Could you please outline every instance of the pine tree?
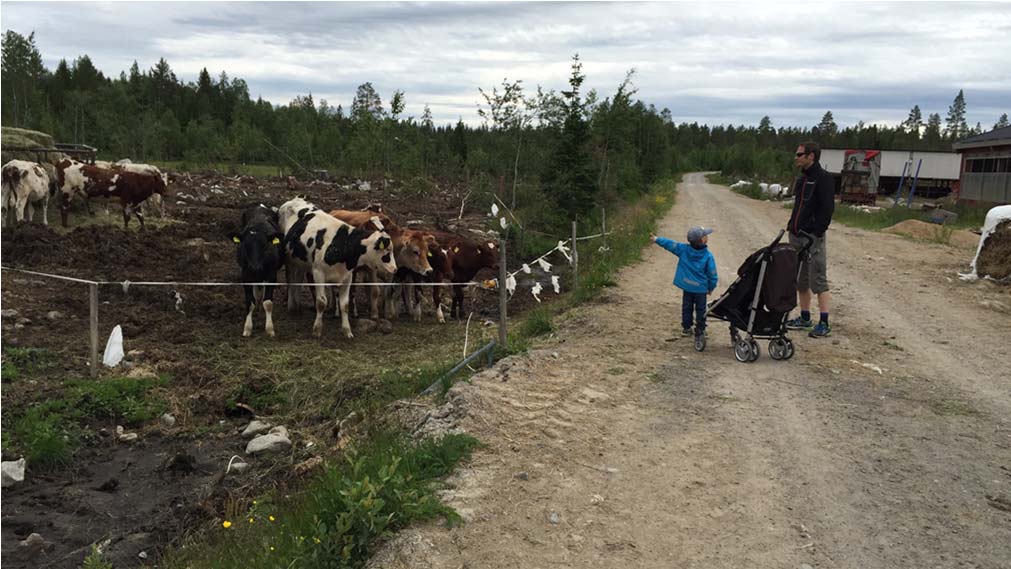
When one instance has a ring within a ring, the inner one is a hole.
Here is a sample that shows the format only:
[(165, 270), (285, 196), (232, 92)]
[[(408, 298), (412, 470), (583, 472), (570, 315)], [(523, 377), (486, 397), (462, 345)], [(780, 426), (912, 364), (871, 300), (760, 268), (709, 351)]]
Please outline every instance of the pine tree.
[(829, 143), (838, 132), (838, 127), (835, 122), (831, 111), (826, 111), (820, 122), (815, 128), (817, 135), (821, 138), (823, 143)]
[(906, 129), (909, 132), (919, 136), (921, 128), (923, 127), (922, 113), (918, 105), (915, 105), (910, 111), (909, 115), (906, 120), (902, 123), (902, 127)]
[(941, 132), (941, 119), (940, 115), (936, 113), (932, 113), (928, 118), (923, 138), (927, 150), (941, 150), (942, 133)]
[(555, 200), (563, 212), (571, 219), (593, 209), (598, 188), (593, 172), (590, 148), (590, 129), (585, 117), (585, 103), (580, 94), (580, 88), (585, 78), (581, 71), (582, 66), (577, 53), (573, 58), (569, 83), (570, 89), (562, 92), (564, 115), (564, 123), (558, 137), (553, 155), (544, 176), (545, 189)]
[(966, 105), (963, 91), (961, 88), (949, 109), (946, 121), (945, 136), (951, 140), (956, 140), (964, 137), (968, 132), (969, 128), (966, 122)]
[(1003, 113), (998, 120), (994, 125), (994, 129), (1007, 127), (1009, 126), (1009, 122), (1007, 113)]

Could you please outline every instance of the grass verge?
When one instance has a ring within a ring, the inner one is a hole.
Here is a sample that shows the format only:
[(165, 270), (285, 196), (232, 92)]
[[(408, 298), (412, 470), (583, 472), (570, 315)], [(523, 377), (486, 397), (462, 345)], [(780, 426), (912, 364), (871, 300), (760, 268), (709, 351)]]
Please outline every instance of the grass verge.
[(211, 536), (182, 547), (164, 560), (163, 566), (169, 568), (213, 568), (220, 569), (261, 567), (312, 568), (349, 568), (362, 566), (369, 556), (377, 538), (417, 521), (443, 517), (449, 525), (460, 521), (456, 512), (443, 504), (436, 493), (439, 479), (445, 476), (479, 444), (474, 438), (464, 435), (447, 435), (441, 439), (412, 442), (401, 434), (386, 432), (374, 435), (339, 461), (327, 465), (324, 472), (293, 500), (267, 498), (256, 501), (219, 522)]

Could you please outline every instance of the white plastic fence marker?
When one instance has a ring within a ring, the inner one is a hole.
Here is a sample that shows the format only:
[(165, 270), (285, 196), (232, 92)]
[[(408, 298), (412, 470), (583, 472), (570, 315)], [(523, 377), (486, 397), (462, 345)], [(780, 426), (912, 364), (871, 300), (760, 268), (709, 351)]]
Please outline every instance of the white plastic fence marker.
[(547, 261), (543, 258), (541, 258), (537, 260), (537, 261), (541, 269), (546, 272), (551, 272), (551, 269), (552, 265)]
[(500, 311), (499, 318), (499, 344), (505, 349), (507, 349), (507, 292), (504, 285), (507, 279), (507, 261), (505, 239), (500, 237), (499, 244), (499, 307)]
[(502, 229), (506, 229), (507, 227), (507, 222), (505, 217), (501, 217), (500, 220), (500, 225)]
[(534, 297), (540, 304), (541, 301), (539, 295), (542, 291), (542, 286), (540, 282), (536, 282), (531, 289), (531, 293)]
[(560, 283), (559, 278), (556, 274), (551, 277), (551, 282), (555, 293), (558, 294), (560, 293)]
[(491, 205), (491, 212), (493, 217), (497, 217), (498, 215), (499, 209), (497, 204), (493, 203)]
[(103, 358), (103, 365), (110, 368), (115, 367), (121, 362), (124, 356), (123, 337), (121, 325), (117, 325), (113, 328), (104, 351)]
[(97, 376), (98, 370), (98, 284), (89, 284), (90, 334), (90, 346), (91, 350), (90, 359), (90, 373), (92, 377)]
[(510, 297), (514, 294), (517, 284), (516, 279), (514, 275), (506, 275), (505, 287), (508, 292)]
[(533, 272), (528, 264), (524, 263), (521, 268), (522, 272), (526, 274), (530, 274)]

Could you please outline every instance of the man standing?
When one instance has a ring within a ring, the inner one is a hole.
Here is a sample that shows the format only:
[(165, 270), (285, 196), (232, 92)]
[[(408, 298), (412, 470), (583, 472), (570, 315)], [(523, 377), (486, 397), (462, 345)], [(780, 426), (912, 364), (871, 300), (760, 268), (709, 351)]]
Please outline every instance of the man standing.
[[(786, 321), (789, 329), (811, 329), (809, 337), (830, 337), (829, 308), (831, 298), (826, 273), (827, 256), (826, 243), (826, 233), (834, 212), (834, 180), (831, 174), (824, 170), (819, 163), (821, 149), (815, 142), (806, 142), (796, 148), (795, 165), (801, 169), (801, 174), (794, 184), (794, 203), (788, 227), (790, 244), (800, 248), (807, 244), (805, 233), (814, 238), (806, 260), (802, 261), (797, 282), (798, 296), (801, 313), (799, 317)], [(817, 295), (820, 317), (818, 324), (814, 325), (810, 313), (812, 292)]]

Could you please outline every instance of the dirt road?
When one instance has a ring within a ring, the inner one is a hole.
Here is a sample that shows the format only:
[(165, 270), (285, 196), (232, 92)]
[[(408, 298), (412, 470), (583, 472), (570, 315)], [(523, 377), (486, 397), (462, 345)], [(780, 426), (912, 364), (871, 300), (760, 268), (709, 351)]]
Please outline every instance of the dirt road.
[[(676, 338), (681, 300), (670, 285), (675, 258), (656, 246), (645, 252), (643, 262), (622, 272), (618, 285), (598, 302), (566, 314), (553, 337), (525, 356), (515, 357), (453, 389), (449, 407), (461, 427), (489, 445), (451, 483), (445, 497), (469, 522), (449, 530), (435, 524), (405, 531), (378, 555), (375, 567), (835, 567), (1011, 567), (1011, 293), (989, 283), (963, 284), (955, 276), (970, 261), (962, 250), (834, 225), (828, 234), (829, 276), (835, 295), (832, 338), (815, 340), (796, 333), (797, 355), (789, 362), (772, 361), (765, 350), (756, 364), (736, 363), (725, 326), (712, 324), (708, 351), (696, 354), (687, 339)], [(721, 273), (720, 293), (746, 255), (770, 241), (789, 216), (781, 204), (752, 201), (691, 173), (680, 187), (676, 205), (661, 224), (660, 234), (680, 239), (692, 223), (716, 227), (710, 243)]]

